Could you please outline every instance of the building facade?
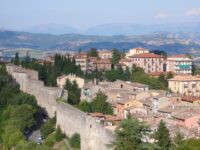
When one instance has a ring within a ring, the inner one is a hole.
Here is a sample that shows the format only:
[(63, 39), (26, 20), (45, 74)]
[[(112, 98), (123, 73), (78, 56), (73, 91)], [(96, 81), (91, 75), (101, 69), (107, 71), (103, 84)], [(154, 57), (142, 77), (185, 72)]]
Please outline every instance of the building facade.
[(192, 60), (189, 56), (185, 55), (172, 55), (174, 56), (169, 56), (166, 61), (166, 71), (169, 71), (181, 74), (185, 74), (190, 75), (192, 74)]
[(126, 56), (127, 58), (133, 55), (147, 53), (149, 53), (149, 50), (144, 48), (138, 47), (134, 48), (133, 48), (129, 50), (126, 54)]
[(168, 79), (168, 87), (171, 91), (175, 93), (179, 93), (184, 95), (199, 96), (200, 96), (200, 78), (193, 76), (178, 76), (171, 79)]
[(145, 53), (141, 54), (137, 54), (129, 57), (131, 60), (132, 58), (132, 60), (135, 65), (144, 69), (145, 73), (159, 72), (163, 72), (164, 60), (163, 56), (152, 53)]
[(107, 59), (112, 58), (112, 51), (108, 50), (100, 50), (102, 51), (98, 51), (98, 54), (101, 59)]
[(80, 65), (82, 71), (86, 72), (88, 70), (89, 66), (89, 62), (87, 58), (85, 57), (77, 57), (76, 59), (75, 57), (76, 65)]
[(69, 79), (71, 82), (76, 81), (76, 83), (77, 83), (79, 88), (82, 88), (84, 85), (84, 79), (81, 78), (76, 76), (77, 75), (63, 75), (58, 77), (57, 78), (57, 86), (60, 88), (64, 88), (65, 84), (67, 79)]
[(109, 59), (101, 59), (103, 60), (98, 60), (93, 62), (93, 70), (97, 69), (98, 70), (106, 71), (107, 70), (111, 70), (113, 68), (113, 64), (111, 63)]

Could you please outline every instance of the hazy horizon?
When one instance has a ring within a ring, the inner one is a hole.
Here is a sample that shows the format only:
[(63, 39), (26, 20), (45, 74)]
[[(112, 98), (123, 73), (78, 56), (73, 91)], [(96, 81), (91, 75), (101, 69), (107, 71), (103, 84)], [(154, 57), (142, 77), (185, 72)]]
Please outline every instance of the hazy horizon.
[(31, 0), (19, 0), (15, 1), (7, 0), (0, 0), (0, 26), (8, 29), (12, 29), (21, 30), (33, 27), (40, 25), (52, 24), (54, 25), (69, 26), (77, 29), (84, 30), (94, 26), (105, 24), (122, 23), (127, 24), (142, 24), (146, 25), (155, 24), (174, 23), (195, 22), (200, 22), (200, 0), (170, 0), (166, 1), (154, 0), (150, 1), (142, 0), (139, 1), (135, 0), (103, 0), (99, 1), (83, 0), (85, 1), (78, 0), (74, 1), (66, 0), (58, 0), (60, 1), (48, 0), (39, 1)]

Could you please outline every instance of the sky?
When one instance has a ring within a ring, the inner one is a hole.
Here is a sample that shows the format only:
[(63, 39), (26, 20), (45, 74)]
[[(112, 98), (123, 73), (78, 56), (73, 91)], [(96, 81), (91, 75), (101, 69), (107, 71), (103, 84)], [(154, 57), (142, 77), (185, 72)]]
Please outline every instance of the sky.
[(96, 25), (114, 23), (146, 24), (157, 24), (177, 22), (179, 23), (184, 22), (200, 22), (200, 0), (0, 0), (0, 27), (15, 29), (24, 29), (35, 26), (45, 24), (54, 24), (71, 26), (80, 29), (86, 29)]

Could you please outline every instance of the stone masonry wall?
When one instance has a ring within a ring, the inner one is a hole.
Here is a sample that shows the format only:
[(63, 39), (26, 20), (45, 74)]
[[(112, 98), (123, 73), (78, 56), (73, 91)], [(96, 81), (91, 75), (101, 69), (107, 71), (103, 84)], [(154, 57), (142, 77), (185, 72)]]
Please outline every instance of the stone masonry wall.
[(36, 71), (25, 69), (22, 72), (19, 67), (9, 63), (6, 67), (8, 71), (20, 86), (20, 89), (24, 92), (28, 93), (35, 96), (37, 100), (38, 105), (45, 109), (49, 117), (53, 117), (56, 113), (57, 120), (57, 124), (65, 134), (70, 136), (75, 133), (79, 133), (81, 137), (81, 150), (109, 150), (106, 145), (110, 143), (113, 139), (113, 135), (111, 131), (107, 130), (104, 126), (96, 122), (96, 120), (83, 112), (68, 104), (60, 102), (56, 102), (56, 98), (62, 95), (63, 98), (67, 98), (67, 90), (62, 91), (62, 89), (49, 87), (45, 87), (43, 82), (38, 80), (38, 74)]

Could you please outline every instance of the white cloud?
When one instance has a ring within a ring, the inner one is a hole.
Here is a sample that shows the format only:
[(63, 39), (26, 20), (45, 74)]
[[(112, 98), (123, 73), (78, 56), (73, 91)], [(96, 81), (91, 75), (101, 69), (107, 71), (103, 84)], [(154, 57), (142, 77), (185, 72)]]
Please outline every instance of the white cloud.
[(188, 15), (200, 15), (200, 8), (197, 8), (190, 10), (185, 13)]
[(169, 16), (166, 14), (163, 13), (159, 13), (155, 15), (155, 18), (160, 19), (168, 18)]

